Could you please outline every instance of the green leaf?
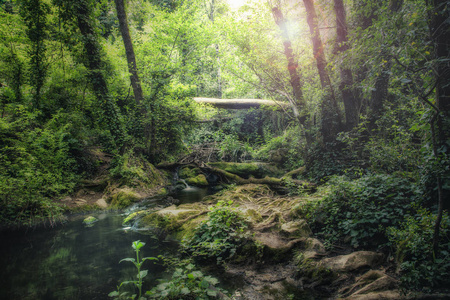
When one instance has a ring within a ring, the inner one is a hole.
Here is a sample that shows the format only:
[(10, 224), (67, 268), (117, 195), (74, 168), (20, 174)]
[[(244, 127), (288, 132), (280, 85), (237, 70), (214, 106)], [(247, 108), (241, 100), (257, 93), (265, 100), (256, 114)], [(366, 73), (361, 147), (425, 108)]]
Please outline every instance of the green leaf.
[(160, 260), (156, 257), (144, 257), (146, 258), (142, 258), (142, 262), (146, 261), (147, 260)]
[(204, 288), (208, 288), (210, 285), (208, 281), (204, 279), (200, 282), (200, 287)]
[(120, 263), (124, 261), (133, 262), (134, 264), (135, 260), (134, 258), (125, 258), (119, 261), (119, 263)]
[(139, 278), (143, 278), (147, 276), (148, 272), (148, 270), (144, 270), (140, 271), (140, 273), (136, 276)]
[(216, 297), (217, 295), (217, 291), (210, 289), (207, 290), (207, 295), (212, 297)]
[(215, 278), (210, 276), (205, 276), (204, 279), (205, 280), (211, 284), (211, 285), (215, 285), (219, 283), (218, 279)]
[(144, 246), (145, 244), (146, 243), (139, 241), (141, 240), (137, 240), (137, 241), (132, 242), (132, 245), (133, 249), (138, 250)]
[(114, 291), (108, 294), (109, 297), (114, 297), (119, 296), (119, 292), (118, 291)]
[(182, 288), (180, 292), (184, 295), (188, 295), (190, 292), (189, 288), (185, 287), (183, 288)]

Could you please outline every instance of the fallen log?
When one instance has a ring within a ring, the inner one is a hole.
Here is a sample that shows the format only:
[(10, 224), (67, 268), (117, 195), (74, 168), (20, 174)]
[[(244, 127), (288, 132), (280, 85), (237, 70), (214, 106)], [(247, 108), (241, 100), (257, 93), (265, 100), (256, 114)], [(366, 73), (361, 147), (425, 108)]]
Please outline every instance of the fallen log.
[(259, 108), (262, 106), (278, 107), (280, 109), (286, 109), (290, 107), (288, 103), (273, 100), (257, 99), (226, 99), (210, 98), (194, 97), (194, 101), (198, 103), (202, 103), (211, 105), (216, 108), (233, 109), (240, 109)]
[(263, 178), (257, 178), (251, 177), (247, 179), (221, 169), (204, 164), (199, 167), (203, 170), (207, 170), (214, 173), (219, 174), (225, 177), (229, 180), (236, 183), (241, 185), (246, 184), (266, 184), (272, 186), (285, 186), (289, 183), (293, 183), (297, 185), (302, 186), (305, 190), (309, 190), (314, 191), (317, 186), (313, 183), (305, 181), (293, 179), (284, 176), (281, 178), (269, 177), (267, 176)]

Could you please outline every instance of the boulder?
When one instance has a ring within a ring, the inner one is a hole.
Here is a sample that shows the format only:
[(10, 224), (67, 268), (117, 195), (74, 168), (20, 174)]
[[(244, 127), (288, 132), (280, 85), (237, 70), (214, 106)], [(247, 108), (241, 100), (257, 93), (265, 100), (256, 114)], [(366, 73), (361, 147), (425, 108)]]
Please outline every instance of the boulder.
[(122, 188), (114, 191), (109, 199), (110, 202), (112, 207), (119, 208), (124, 208), (136, 202), (141, 199), (140, 195), (129, 188)]
[(359, 251), (346, 255), (342, 255), (334, 257), (322, 259), (319, 264), (319, 266), (324, 267), (333, 271), (338, 272), (348, 272), (355, 271), (362, 268), (372, 268), (380, 263), (383, 259), (383, 255), (379, 253), (368, 251)]
[(293, 221), (282, 224), (281, 228), (281, 232), (287, 236), (292, 237), (309, 237), (312, 233), (310, 228), (309, 227), (309, 226), (305, 220), (301, 220), (299, 221)]
[(355, 283), (350, 286), (342, 288), (339, 292), (343, 298), (338, 299), (348, 299), (346, 300), (361, 299), (367, 300), (374, 299), (403, 299), (398, 290), (397, 291), (398, 284), (397, 280), (381, 271), (377, 270), (370, 270), (361, 276), (356, 278)]
[(205, 175), (204, 174), (200, 174), (194, 177), (187, 178), (186, 181), (189, 185), (198, 186), (208, 186), (209, 184)]
[(92, 216), (90, 216), (86, 217), (83, 221), (83, 225), (84, 224), (87, 226), (92, 226), (96, 221), (97, 223), (98, 219)]
[(326, 251), (325, 247), (322, 242), (317, 239), (313, 238), (306, 238), (304, 242), (304, 249), (302, 252), (305, 259), (315, 259), (321, 257), (325, 255)]

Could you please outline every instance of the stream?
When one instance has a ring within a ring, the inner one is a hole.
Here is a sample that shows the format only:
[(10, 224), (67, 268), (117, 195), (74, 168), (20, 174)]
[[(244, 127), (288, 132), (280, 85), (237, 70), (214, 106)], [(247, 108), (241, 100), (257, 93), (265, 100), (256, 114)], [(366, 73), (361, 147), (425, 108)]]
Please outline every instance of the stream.
[[(114, 290), (121, 281), (134, 280), (136, 273), (135, 267), (130, 262), (123, 262), (119, 264), (120, 260), (127, 257), (136, 257), (131, 245), (133, 240), (141, 240), (147, 244), (141, 249), (141, 257), (163, 255), (169, 255), (177, 250), (178, 242), (168, 239), (161, 241), (147, 233), (134, 231), (122, 226), (124, 216), (117, 212), (96, 212), (91, 214), (100, 220), (91, 227), (85, 226), (82, 221), (88, 215), (69, 216), (68, 221), (51, 228), (40, 227), (31, 229), (0, 232), (0, 299), (109, 299), (108, 294)], [(198, 201), (210, 193), (206, 189), (190, 188), (173, 195), (182, 203)], [(149, 269), (149, 275), (146, 279), (146, 283), (151, 286), (144, 286), (144, 290), (148, 290), (155, 283), (155, 279), (162, 277), (163, 267), (146, 262), (143, 269)]]

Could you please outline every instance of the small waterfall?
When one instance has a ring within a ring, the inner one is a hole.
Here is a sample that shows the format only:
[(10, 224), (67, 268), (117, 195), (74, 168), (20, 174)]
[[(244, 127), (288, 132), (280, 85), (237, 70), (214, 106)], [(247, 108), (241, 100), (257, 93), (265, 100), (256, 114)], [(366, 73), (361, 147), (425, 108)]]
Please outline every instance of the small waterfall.
[(178, 181), (183, 183), (185, 185), (185, 189), (187, 189), (191, 188), (184, 179), (178, 179)]
[(183, 179), (179, 177), (179, 171), (180, 167), (177, 167), (174, 174), (173, 180), (173, 184), (176, 185), (180, 183), (184, 184), (185, 188), (182, 190), (187, 191), (193, 189), (193, 187), (189, 186), (187, 182)]

